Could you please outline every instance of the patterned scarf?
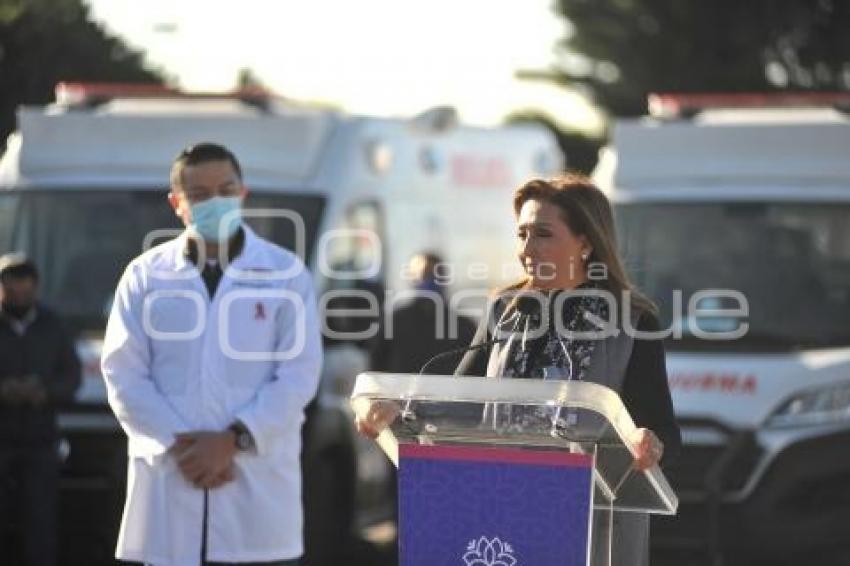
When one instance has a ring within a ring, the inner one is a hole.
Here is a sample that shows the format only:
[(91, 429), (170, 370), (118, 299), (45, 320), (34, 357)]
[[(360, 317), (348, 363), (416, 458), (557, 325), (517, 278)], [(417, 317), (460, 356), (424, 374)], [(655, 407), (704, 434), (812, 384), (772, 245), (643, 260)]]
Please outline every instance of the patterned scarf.
[[(526, 329), (539, 329), (544, 322), (541, 312), (525, 315), (518, 314), (510, 321), (514, 328), (502, 377), (573, 380), (585, 380), (597, 340), (573, 338), (568, 332), (588, 333), (598, 331), (600, 327), (593, 320), (609, 320), (609, 304), (603, 297), (580, 295), (572, 296), (569, 291), (555, 291), (548, 294), (544, 307), (549, 309), (548, 327), (543, 335), (533, 339), (526, 339)], [(553, 309), (561, 293), (568, 293), (561, 301), (562, 333), (559, 337)], [(593, 282), (586, 282), (575, 289), (602, 289)]]

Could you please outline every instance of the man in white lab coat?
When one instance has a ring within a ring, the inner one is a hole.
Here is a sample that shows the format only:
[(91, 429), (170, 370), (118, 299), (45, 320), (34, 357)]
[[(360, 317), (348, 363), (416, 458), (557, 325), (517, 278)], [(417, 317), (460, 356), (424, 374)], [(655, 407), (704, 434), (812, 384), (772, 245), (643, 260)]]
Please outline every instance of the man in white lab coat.
[(295, 565), (303, 553), (300, 460), (302, 412), (317, 390), (322, 348), (311, 276), (297, 256), (259, 237), (240, 220), (241, 202), (246, 193), (239, 165), (232, 153), (220, 145), (204, 143), (184, 150), (172, 165), (170, 203), (187, 228), (180, 236), (148, 251), (130, 263), (118, 286), (104, 341), (102, 367), (111, 406), (130, 440), (127, 499), (118, 542), (117, 558), (161, 566), (196, 566), (200, 564), (258, 564)]

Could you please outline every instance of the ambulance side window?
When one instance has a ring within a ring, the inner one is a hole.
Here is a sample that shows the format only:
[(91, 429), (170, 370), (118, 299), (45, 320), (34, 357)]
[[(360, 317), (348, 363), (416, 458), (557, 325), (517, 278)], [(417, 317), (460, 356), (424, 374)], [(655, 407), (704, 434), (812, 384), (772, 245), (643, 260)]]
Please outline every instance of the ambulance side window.
[[(385, 283), (383, 221), (380, 207), (377, 203), (369, 201), (352, 205), (346, 212), (341, 223), (326, 236), (322, 252), (325, 258), (321, 266), (327, 283), (325, 291), (334, 292), (334, 298), (327, 300), (328, 311), (333, 311), (333, 316), (327, 317), (326, 343), (348, 342), (368, 348), (377, 334), (383, 306)], [(345, 316), (335, 312), (344, 309), (358, 311), (358, 316)], [(374, 334), (368, 331), (374, 329)]]

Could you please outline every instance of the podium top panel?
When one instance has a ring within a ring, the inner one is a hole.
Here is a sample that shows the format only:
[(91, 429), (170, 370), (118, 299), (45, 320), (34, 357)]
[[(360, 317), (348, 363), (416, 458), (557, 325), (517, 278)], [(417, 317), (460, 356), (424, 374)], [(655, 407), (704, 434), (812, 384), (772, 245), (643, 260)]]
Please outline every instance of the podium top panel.
[(675, 514), (678, 499), (658, 466), (642, 472), (634, 469), (635, 440), (638, 430), (616, 392), (599, 384), (575, 381), (448, 376), (368, 372), (358, 375), (352, 395), (352, 405), (358, 417), (367, 421), (380, 431), (377, 441), (390, 459), (398, 466), (399, 444), (423, 444), (509, 446), (532, 449), (595, 453), (596, 502), (607, 501), (617, 510), (670, 514)]
[[(611, 421), (625, 410), (617, 393), (606, 387), (595, 383), (576, 381), (432, 375), (382, 373), (378, 372), (366, 372), (358, 375), (351, 397), (352, 402), (366, 398), (406, 401), (432, 401), (484, 403), (489, 402), (538, 405), (546, 404), (589, 409), (604, 415)], [(620, 424), (635, 426), (626, 412), (627, 421)]]

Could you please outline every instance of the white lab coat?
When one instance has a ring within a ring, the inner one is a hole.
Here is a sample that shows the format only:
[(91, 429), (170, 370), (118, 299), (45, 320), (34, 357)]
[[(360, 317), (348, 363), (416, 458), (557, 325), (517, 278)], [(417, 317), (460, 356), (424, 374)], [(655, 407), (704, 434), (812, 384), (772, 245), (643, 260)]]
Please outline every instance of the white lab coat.
[(143, 254), (129, 265), (118, 286), (104, 341), (102, 367), (110, 404), (130, 441), (127, 497), (116, 553), (118, 558), (166, 566), (198, 566), (202, 533), (203, 492), (184, 480), (172, 455), (167, 452), (179, 431), (223, 430), (237, 419), (246, 425), (256, 441), (256, 452), (236, 455), (236, 480), (209, 492), (208, 527), (208, 560), (225, 562), (282, 560), (303, 554), (300, 457), (303, 410), (317, 390), (321, 361), (321, 345), (315, 295), (310, 274), (296, 256), (264, 240), (245, 227), (244, 250), (225, 271), (212, 302), (197, 269), (185, 258), (186, 233)]

